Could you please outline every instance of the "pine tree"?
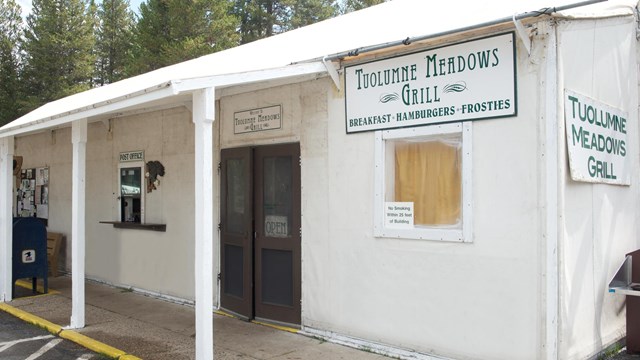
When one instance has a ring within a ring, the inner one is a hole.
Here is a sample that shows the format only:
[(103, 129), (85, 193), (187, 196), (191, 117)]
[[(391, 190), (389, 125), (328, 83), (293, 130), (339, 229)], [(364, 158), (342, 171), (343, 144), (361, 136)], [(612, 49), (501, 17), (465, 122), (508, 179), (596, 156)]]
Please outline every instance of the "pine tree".
[(140, 5), (140, 16), (134, 32), (133, 60), (129, 69), (129, 74), (134, 75), (232, 47), (238, 45), (239, 37), (236, 31), (238, 24), (235, 16), (231, 15), (231, 7), (232, 3), (228, 0), (149, 0)]
[(344, 6), (341, 11), (341, 13), (348, 13), (348, 12), (360, 10), (371, 6), (383, 3), (384, 2), (388, 0), (346, 0)]
[(288, 29), (293, 29), (306, 26), (321, 21), (334, 17), (338, 14), (338, 6), (334, 0), (290, 0), (291, 16)]
[(246, 43), (304, 26), (336, 16), (340, 10), (336, 0), (235, 0), (234, 13), (240, 18), (240, 25), (241, 43)]
[(135, 21), (133, 13), (129, 8), (129, 0), (103, 0), (97, 11), (99, 21), (96, 33), (96, 60), (95, 79), (96, 85), (100, 86), (123, 79), (126, 75), (125, 71), (131, 51), (133, 38), (133, 29), (135, 25)]
[(22, 49), (25, 55), (24, 79), (28, 90), (27, 96), (28, 106), (32, 109), (43, 104), (90, 88), (92, 83), (92, 77), (95, 61), (93, 50), (95, 43), (94, 26), (95, 22), (89, 11), (87, 4), (82, 0), (32, 0), (33, 7), (32, 12), (27, 18), (27, 27), (25, 31), (25, 37)]
[(1, 126), (19, 117), (20, 113), (19, 98), (20, 100), (19, 85), (19, 75), (18, 68), (19, 64), (18, 51), (18, 43), (20, 38), (22, 25), (21, 10), (14, 0), (0, 0), (0, 126)]
[(288, 22), (289, 14), (287, 13), (288, 7), (283, 1), (275, 0), (236, 0), (234, 8), (234, 12), (240, 19), (240, 25), (241, 43), (247, 43), (285, 31)]

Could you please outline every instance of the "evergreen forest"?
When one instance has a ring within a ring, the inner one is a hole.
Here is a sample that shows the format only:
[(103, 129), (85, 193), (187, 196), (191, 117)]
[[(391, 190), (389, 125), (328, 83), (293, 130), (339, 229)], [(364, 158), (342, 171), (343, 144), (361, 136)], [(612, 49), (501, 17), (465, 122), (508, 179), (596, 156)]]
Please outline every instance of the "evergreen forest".
[(66, 96), (170, 65), (274, 35), (386, 1), (382, 0), (144, 0), (137, 11), (132, 10), (129, 0), (32, 0), (32, 11), (24, 17), (16, 0), (0, 0), (0, 127), (47, 103)]

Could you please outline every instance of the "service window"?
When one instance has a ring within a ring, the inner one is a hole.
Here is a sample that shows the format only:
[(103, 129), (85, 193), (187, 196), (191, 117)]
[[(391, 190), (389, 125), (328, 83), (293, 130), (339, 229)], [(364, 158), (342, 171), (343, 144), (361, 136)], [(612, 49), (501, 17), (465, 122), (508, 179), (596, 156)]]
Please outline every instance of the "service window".
[(144, 195), (145, 191), (143, 178), (144, 174), (144, 163), (125, 163), (120, 165), (119, 172), (120, 195), (119, 199), (120, 205), (120, 222), (144, 223)]
[(376, 159), (375, 236), (382, 237), (471, 242), (471, 122), (401, 129), (380, 131), (376, 132)]

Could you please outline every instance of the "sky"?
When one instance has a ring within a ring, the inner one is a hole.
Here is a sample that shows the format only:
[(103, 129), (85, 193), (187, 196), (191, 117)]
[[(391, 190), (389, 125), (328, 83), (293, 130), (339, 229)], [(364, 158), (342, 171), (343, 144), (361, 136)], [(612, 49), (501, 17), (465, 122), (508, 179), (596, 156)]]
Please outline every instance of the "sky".
[[(31, 0), (16, 0), (17, 3), (21, 6), (22, 10), (22, 17), (25, 18), (31, 11), (32, 6), (31, 5)], [(131, 7), (134, 11), (134, 12), (138, 13), (139, 6), (142, 1), (145, 1), (143, 0), (129, 0)], [(99, 3), (100, 0), (98, 0)]]

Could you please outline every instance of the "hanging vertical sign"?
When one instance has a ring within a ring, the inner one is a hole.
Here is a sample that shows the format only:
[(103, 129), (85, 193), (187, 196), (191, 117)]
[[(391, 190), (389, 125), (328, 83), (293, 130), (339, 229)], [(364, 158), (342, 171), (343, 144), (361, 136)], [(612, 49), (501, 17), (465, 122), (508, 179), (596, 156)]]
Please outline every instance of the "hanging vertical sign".
[(626, 112), (569, 90), (565, 90), (564, 97), (566, 132), (571, 178), (576, 181), (624, 185), (630, 185), (630, 170), (628, 152), (627, 120), (628, 116)]
[(517, 116), (515, 45), (514, 33), (507, 33), (471, 41), (387, 59), (345, 67), (346, 129), (348, 133), (470, 120)]

